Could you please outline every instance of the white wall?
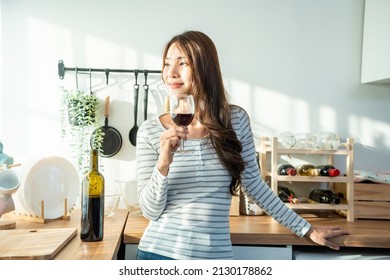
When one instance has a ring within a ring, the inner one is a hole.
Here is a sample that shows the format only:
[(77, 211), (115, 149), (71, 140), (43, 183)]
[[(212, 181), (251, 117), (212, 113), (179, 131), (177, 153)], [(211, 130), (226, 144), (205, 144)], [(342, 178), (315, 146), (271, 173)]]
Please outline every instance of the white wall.
[[(364, 4), (364, 0), (244, 0), (240, 1), (228, 0), (171, 0), (161, 1), (155, 0), (69, 1), (35, 0), (1, 0), (1, 60), (0, 136), (6, 153), (12, 155), (47, 154), (69, 155), (66, 145), (59, 137), (59, 86), (74, 87), (74, 73), (66, 73), (64, 81), (59, 79), (57, 73), (57, 61), (62, 59), (67, 67), (143, 69), (160, 69), (162, 47), (171, 36), (188, 29), (200, 30), (210, 35), (219, 50), (222, 69), (232, 102), (243, 106), (250, 114), (255, 136), (272, 135), (284, 130), (295, 132), (316, 132), (328, 130), (338, 133), (342, 138), (353, 137), (357, 143), (355, 169), (390, 171), (390, 115), (388, 111), (390, 100), (390, 84), (360, 84), (361, 56)], [(110, 124), (118, 129), (122, 135), (124, 142), (121, 150), (115, 157), (104, 159), (105, 171), (110, 185), (115, 179), (128, 180), (136, 178), (135, 149), (128, 141), (128, 133), (133, 124), (133, 76), (111, 74), (109, 87), (104, 86), (104, 75), (94, 75), (93, 87), (102, 101), (105, 95), (112, 95)], [(159, 76), (154, 76), (151, 87), (149, 117), (161, 111), (164, 94)], [(88, 75), (79, 78), (81, 86), (88, 91)], [(142, 117), (142, 94), (141, 90), (139, 116)]]

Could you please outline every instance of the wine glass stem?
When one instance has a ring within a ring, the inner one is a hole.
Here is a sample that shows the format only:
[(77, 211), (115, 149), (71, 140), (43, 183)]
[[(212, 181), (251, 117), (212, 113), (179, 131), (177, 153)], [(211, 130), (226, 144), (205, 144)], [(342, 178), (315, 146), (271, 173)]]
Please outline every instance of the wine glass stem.
[(181, 148), (180, 148), (183, 152), (184, 150), (184, 145), (185, 139), (181, 139), (180, 143), (181, 141), (180, 145), (181, 143)]

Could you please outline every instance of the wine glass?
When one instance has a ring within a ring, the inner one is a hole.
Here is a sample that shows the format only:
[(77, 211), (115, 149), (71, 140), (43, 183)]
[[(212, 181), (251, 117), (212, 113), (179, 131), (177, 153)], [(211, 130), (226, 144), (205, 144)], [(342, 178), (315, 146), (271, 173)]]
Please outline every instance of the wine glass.
[[(170, 114), (174, 123), (178, 126), (183, 126), (181, 127), (187, 126), (191, 123), (194, 117), (195, 111), (195, 105), (193, 96), (189, 94), (175, 93), (170, 93)], [(177, 152), (184, 152), (184, 141), (185, 140), (181, 139), (181, 148)]]
[(279, 144), (284, 148), (291, 148), (295, 147), (296, 143), (296, 139), (293, 133), (289, 132), (290, 131), (286, 131), (279, 134)]

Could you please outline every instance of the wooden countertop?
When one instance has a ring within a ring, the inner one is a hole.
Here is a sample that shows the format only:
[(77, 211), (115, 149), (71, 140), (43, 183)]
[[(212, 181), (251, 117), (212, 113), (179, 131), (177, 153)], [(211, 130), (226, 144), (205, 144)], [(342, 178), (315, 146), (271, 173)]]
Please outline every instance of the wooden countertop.
[[(242, 216), (230, 217), (231, 237), (233, 245), (305, 245), (307, 246), (318, 245), (305, 238), (300, 238), (266, 215), (260, 216)], [(302, 214), (312, 225), (323, 226), (339, 226), (349, 231), (350, 235), (340, 236), (334, 239), (340, 246), (349, 247), (390, 248), (390, 220), (356, 220), (353, 222), (349, 222), (342, 216), (335, 214), (331, 216), (322, 217), (314, 214)], [(141, 216), (135, 216), (129, 215), (124, 232), (124, 238), (123, 242), (126, 244), (138, 244), (144, 230), (148, 223), (147, 219)]]
[(124, 209), (118, 209), (112, 217), (105, 217), (104, 228), (104, 236), (103, 241), (97, 242), (84, 242), (80, 240), (80, 211), (77, 210), (70, 214), (70, 220), (65, 220), (61, 219), (53, 220), (43, 223), (29, 221), (13, 218), (16, 223), (16, 229), (41, 229), (64, 228), (77, 228), (77, 233), (53, 259), (66, 260), (107, 260), (116, 259), (120, 247), (122, 243), (123, 232), (126, 222), (128, 211)]

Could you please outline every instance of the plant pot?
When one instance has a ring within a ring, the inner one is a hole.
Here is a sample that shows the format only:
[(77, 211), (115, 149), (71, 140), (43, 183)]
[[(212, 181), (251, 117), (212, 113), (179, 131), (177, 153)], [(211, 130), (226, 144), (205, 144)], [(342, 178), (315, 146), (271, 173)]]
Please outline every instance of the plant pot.
[(87, 126), (94, 125), (98, 121), (97, 118), (98, 102), (96, 96), (89, 94), (85, 94), (84, 92), (78, 91), (67, 91), (65, 98), (65, 102), (67, 106), (68, 114), (68, 120), (71, 125), (76, 126)]
[[(94, 94), (88, 94), (78, 90), (70, 90), (62, 89), (63, 95), (61, 102), (60, 114), (61, 124), (61, 138), (66, 141), (67, 141), (70, 147), (74, 164), (77, 166), (78, 171), (82, 174), (88, 169), (89, 163), (89, 159), (90, 141), (91, 133), (100, 127), (100, 109), (99, 101)], [(100, 141), (104, 138), (100, 137), (95, 140), (98, 142), (94, 145), (100, 149)]]
[(96, 97), (87, 95), (81, 99), (70, 99), (67, 101), (68, 113), (68, 120), (71, 125), (76, 126), (89, 126), (95, 124), (96, 120)]

